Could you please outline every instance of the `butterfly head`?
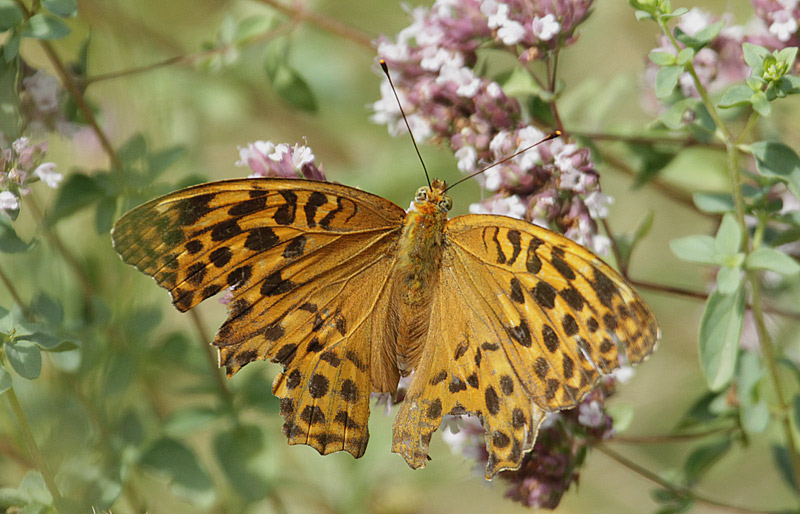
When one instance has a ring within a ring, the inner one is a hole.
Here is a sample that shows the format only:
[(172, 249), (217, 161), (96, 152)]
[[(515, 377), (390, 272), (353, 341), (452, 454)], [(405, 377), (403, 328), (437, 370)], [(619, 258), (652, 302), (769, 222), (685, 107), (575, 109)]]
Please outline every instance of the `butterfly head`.
[(447, 188), (446, 183), (436, 178), (432, 183), (430, 187), (424, 186), (419, 188), (415, 194), (414, 207), (417, 209), (423, 209), (427, 206), (435, 206), (441, 213), (447, 213), (452, 207), (452, 199), (444, 192)]

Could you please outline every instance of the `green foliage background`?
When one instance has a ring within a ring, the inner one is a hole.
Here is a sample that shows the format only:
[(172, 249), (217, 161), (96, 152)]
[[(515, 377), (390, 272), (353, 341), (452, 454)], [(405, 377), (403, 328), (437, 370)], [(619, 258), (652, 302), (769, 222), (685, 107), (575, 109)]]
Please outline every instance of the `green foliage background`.
[[(116, 257), (108, 233), (112, 219), (142, 201), (192, 182), (245, 176), (250, 171), (234, 167), (238, 147), (259, 139), (293, 143), (306, 139), (330, 179), (377, 193), (405, 206), (424, 178), (408, 138), (390, 138), (384, 128), (370, 123), (368, 105), (379, 97), (374, 49), (360, 40), (395, 34), (409, 22), (398, 2), (309, 2), (303, 5), (317, 18), (343, 24), (345, 31), (337, 34), (305, 19), (287, 29), (287, 19), (264, 2), (228, 1), (81, 0), (77, 16), (65, 20), (72, 33), (52, 43), (61, 59), (74, 62), (88, 40), (88, 76), (104, 78), (88, 85), (85, 95), (126, 167), (125, 179), (110, 173), (108, 157), (99, 147), (51, 136), (47, 159), (56, 162), (71, 195), (36, 188), (33, 197), (47, 214), (43, 225), (26, 202), (14, 230), (36, 246), (26, 253), (0, 254), (0, 264), (23, 300), (65, 339), (79, 341), (79, 349), (44, 354), (41, 376), (31, 381), (14, 374), (13, 386), (34, 437), (63, 492), (84, 513), (89, 505), (119, 513), (233, 512), (521, 512), (526, 509), (503, 499), (503, 484), (486, 484), (474, 467), (435, 436), (429, 466), (415, 473), (390, 451), (391, 418), (373, 408), (368, 454), (357, 462), (344, 453), (321, 458), (312, 448), (286, 446), (276, 400), (269, 390), (278, 365), (253, 363), (230, 381), (220, 381), (208, 342), (225, 315), (223, 306), (212, 300), (196, 308), (199, 322), (172, 309), (167, 293)], [(697, 336), (704, 301), (641, 288), (663, 327), (661, 346), (611, 402), (633, 406), (635, 417), (623, 435), (641, 439), (607, 445), (650, 472), (678, 481), (703, 468), (697, 491), (728, 504), (764, 509), (797, 505), (797, 495), (776, 470), (773, 447), (782, 441), (778, 422), (707, 469), (713, 458), (688, 456), (702, 444), (706, 456), (727, 448), (725, 440), (663, 440), (658, 437), (670, 433), (708, 389), (698, 362)], [(702, 214), (690, 204), (692, 191), (728, 191), (724, 153), (705, 147), (687, 148), (658, 173), (657, 182), (636, 187), (637, 180), (623, 169), (640, 170), (639, 156), (617, 141), (594, 140), (611, 158), (597, 162), (604, 192), (615, 198), (608, 224), (618, 234), (630, 233), (648, 212), (654, 213), (652, 229), (634, 252), (630, 273), (635, 279), (701, 292), (714, 276), (696, 264), (678, 261), (669, 250), (669, 241), (690, 234), (714, 234), (720, 218)], [(654, 25), (635, 21), (631, 7), (621, 2), (598, 2), (577, 43), (560, 54), (559, 73), (568, 86), (559, 106), (566, 126), (577, 134), (637, 134), (652, 120), (643, 111), (641, 72), (658, 35)], [(633, 513), (658, 510), (652, 481), (596, 450), (581, 473), (580, 486), (565, 497), (560, 512)], [(10, 402), (0, 396), (0, 509), (16, 494), (48, 502), (20, 427)], [(267, 53), (288, 51), (286, 61), (305, 80), (318, 108), (313, 113), (288, 105), (267, 77)], [(217, 47), (220, 28), (251, 16), (266, 17), (281, 39), (266, 38), (241, 47), (236, 60), (222, 67), (226, 53), (200, 50)], [(800, 132), (797, 97), (791, 97), (774, 111), (761, 133), (796, 145)], [(422, 152), (432, 174), (451, 181), (460, 177), (450, 152), (427, 146)], [(797, 318), (779, 317), (770, 326), (775, 340), (797, 358)], [(37, 40), (25, 39), (20, 52), (33, 67), (53, 68)], [(456, 215), (481, 196), (477, 184), (468, 183), (453, 192)], [(751, 5), (741, 1), (733, 14), (740, 23), (750, 16)], [(702, 7), (720, 14), (731, 2), (707, 0)], [(0, 306), (11, 311), (14, 300), (0, 286)], [(71, 266), (48, 232), (54, 233), (76, 262)], [(137, 70), (176, 56), (185, 56), (174, 64)], [(800, 304), (796, 288), (786, 303)], [(704, 503), (693, 512), (717, 511)]]

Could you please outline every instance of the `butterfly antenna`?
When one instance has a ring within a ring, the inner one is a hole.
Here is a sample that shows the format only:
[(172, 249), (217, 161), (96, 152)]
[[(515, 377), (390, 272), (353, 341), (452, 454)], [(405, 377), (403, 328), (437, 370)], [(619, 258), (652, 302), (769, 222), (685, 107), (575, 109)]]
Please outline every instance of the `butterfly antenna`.
[(428, 171), (420, 152), (406, 115), (404, 111), (394, 85), (388, 70), (388, 67), (384, 59), (380, 59), (379, 63), (389, 82), (392, 91), (396, 100), (403, 119), (407, 128), (415, 150), (422, 165), (429, 188), (431, 187)]
[(484, 168), (461, 179), (447, 187), (446, 191), (451, 189), (457, 185), (480, 174), (481, 174), (494, 167), (504, 163), (547, 141), (554, 139), (562, 135), (562, 131), (556, 129), (555, 131), (539, 141), (526, 147), (521, 150), (494, 163)]

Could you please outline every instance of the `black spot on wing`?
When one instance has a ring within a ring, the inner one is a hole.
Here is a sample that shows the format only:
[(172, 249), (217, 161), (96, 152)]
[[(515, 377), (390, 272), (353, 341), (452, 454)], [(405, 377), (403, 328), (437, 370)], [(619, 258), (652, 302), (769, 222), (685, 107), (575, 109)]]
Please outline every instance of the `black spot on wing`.
[(318, 208), (327, 203), (327, 198), (325, 194), (315, 191), (309, 197), (303, 208), (305, 215), (308, 227), (314, 227), (318, 224), (315, 219)]
[(278, 208), (273, 216), (275, 222), (282, 225), (288, 225), (294, 223), (296, 217), (297, 203), (297, 195), (291, 191), (279, 191), (285, 202)]

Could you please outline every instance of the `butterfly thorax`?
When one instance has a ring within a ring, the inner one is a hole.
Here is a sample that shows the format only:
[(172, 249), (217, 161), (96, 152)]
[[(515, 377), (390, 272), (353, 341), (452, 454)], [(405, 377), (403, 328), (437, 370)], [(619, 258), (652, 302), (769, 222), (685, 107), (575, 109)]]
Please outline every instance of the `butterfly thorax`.
[(389, 308), (389, 321), (386, 335), (394, 351), (395, 366), (403, 377), (416, 367), (429, 326), (430, 303), (438, 278), (442, 260), (444, 232), (447, 221), (447, 213), (451, 204), (450, 198), (444, 193), (446, 186), (443, 181), (435, 180), (430, 188), (424, 187), (418, 190), (412, 207), (407, 213), (397, 253), (398, 257), (391, 276), (392, 291)]

